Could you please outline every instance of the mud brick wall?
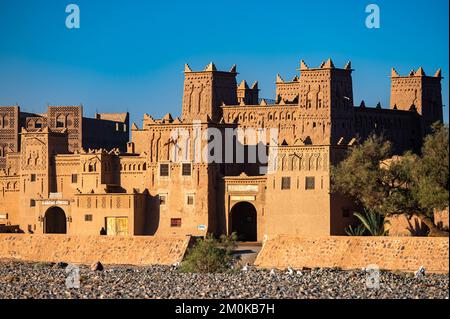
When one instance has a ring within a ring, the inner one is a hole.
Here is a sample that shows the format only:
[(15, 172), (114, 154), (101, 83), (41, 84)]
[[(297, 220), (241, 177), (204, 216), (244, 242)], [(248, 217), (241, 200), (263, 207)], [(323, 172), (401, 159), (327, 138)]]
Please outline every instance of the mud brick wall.
[(381, 269), (408, 271), (416, 271), (422, 264), (428, 273), (449, 273), (449, 238), (404, 237), (300, 237), (283, 235), (272, 238), (266, 241), (256, 260), (256, 265), (261, 268), (278, 268), (283, 269), (288, 267), (297, 268), (307, 267), (312, 268), (317, 267), (324, 268), (339, 267), (343, 269), (360, 269), (374, 263)]
[(97, 236), (43, 235), (7, 234), (0, 234), (0, 259), (14, 259), (26, 261), (61, 262), (88, 264), (98, 261), (107, 264), (149, 265), (156, 264), (166, 265), (181, 261), (189, 244), (190, 237), (186, 236), (174, 237), (119, 237)]

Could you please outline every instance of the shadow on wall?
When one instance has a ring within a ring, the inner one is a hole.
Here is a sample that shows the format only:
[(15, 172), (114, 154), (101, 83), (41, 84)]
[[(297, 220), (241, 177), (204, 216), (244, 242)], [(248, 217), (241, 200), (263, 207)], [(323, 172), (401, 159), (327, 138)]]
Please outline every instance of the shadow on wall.
[(160, 221), (160, 197), (159, 195), (153, 196), (149, 194), (147, 202), (148, 203), (146, 211), (145, 225), (144, 230), (144, 235), (150, 235), (152, 236), (156, 234)]
[(410, 232), (410, 236), (419, 237), (426, 237), (429, 231), (429, 228), (418, 219), (414, 217), (414, 219), (407, 220), (408, 225), (406, 229)]
[(21, 230), (19, 225), (0, 225), (0, 233), (22, 233), (23, 235), (24, 231), (22, 230)]

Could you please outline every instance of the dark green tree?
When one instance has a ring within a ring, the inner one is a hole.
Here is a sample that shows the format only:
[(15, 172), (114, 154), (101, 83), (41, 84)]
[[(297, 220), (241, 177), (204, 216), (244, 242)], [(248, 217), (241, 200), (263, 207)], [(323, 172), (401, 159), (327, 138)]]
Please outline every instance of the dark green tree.
[(332, 168), (332, 191), (352, 196), (365, 210), (375, 212), (384, 216), (388, 216), (400, 214), (406, 214), (410, 216), (417, 216), (430, 230), (429, 236), (448, 236), (448, 232), (443, 232), (436, 227), (433, 221), (434, 208), (440, 209), (448, 206), (448, 126), (436, 124), (433, 128), (433, 133), (425, 138), (421, 156), (408, 152), (401, 156), (392, 156), (392, 147), (390, 142), (379, 136), (372, 135), (361, 144), (354, 146), (350, 151), (347, 158)]

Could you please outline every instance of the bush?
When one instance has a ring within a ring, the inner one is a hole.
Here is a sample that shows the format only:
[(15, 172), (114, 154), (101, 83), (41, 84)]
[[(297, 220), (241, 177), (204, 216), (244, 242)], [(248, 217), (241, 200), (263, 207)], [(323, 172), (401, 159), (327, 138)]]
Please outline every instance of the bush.
[(181, 264), (180, 271), (184, 272), (203, 273), (223, 272), (229, 270), (236, 258), (233, 255), (233, 251), (236, 245), (236, 235), (234, 234), (230, 236), (222, 236), (220, 241), (216, 240), (212, 235), (208, 235), (203, 239), (198, 239), (193, 248), (189, 250), (185, 259)]

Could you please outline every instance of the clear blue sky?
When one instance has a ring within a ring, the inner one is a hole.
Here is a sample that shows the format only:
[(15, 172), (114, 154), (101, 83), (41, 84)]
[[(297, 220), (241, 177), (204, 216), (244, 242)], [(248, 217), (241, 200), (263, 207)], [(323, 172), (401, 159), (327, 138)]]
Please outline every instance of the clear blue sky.
[[(182, 88), (184, 63), (189, 63), (194, 70), (202, 69), (213, 60), (219, 69), (229, 70), (233, 63), (238, 65), (239, 80), (246, 79), (249, 83), (259, 79), (262, 97), (274, 98), (276, 72), (286, 79), (292, 78), (300, 60), (304, 59), (309, 66), (318, 66), (322, 60), (332, 56), (336, 66), (343, 66), (347, 60), (352, 60), (355, 104), (364, 99), (368, 105), (375, 105), (379, 100), (385, 108), (389, 104), (390, 68), (394, 66), (402, 75), (422, 65), (428, 74), (433, 74), (441, 66), (445, 78), (443, 82), (444, 118), (448, 122), (449, 33), (448, 0), (411, 0), (281, 1), (157, 1), (43, 0), (0, 0), (0, 105), (19, 104), (26, 111), (43, 112), (48, 104), (60, 105), (83, 104), (86, 115), (91, 116), (96, 112), (120, 112), (128, 109), (132, 119), (140, 125), (144, 112), (159, 117), (168, 112), (178, 116), (181, 111)], [(71, 31), (65, 27), (65, 6), (71, 3), (77, 3), (81, 10), (81, 29)], [(381, 10), (381, 29), (367, 29), (365, 25), (365, 6), (371, 3), (377, 3)]]

